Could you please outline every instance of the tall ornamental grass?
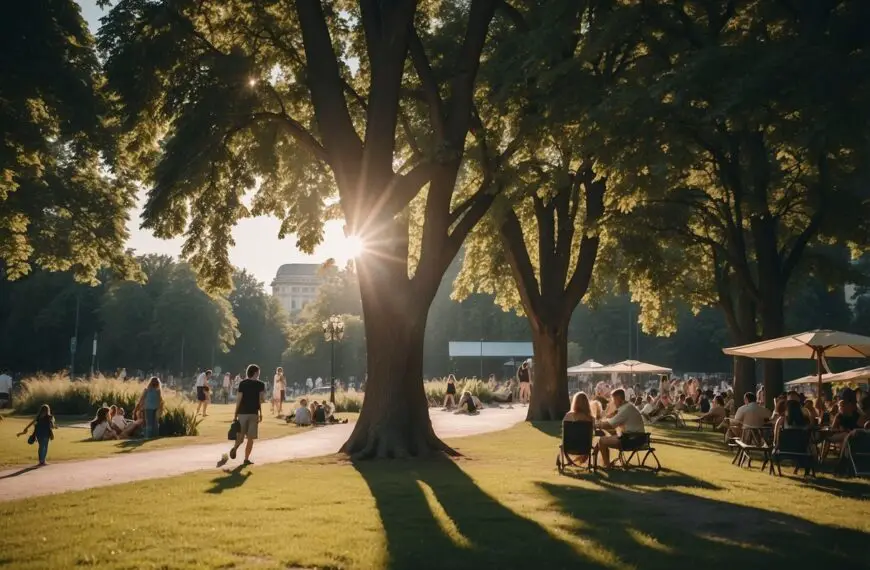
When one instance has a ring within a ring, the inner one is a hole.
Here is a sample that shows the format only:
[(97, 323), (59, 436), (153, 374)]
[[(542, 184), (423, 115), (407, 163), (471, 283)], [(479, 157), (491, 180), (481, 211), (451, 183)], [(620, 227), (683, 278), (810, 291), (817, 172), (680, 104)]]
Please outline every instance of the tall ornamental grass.
[[(71, 380), (64, 375), (39, 376), (26, 379), (22, 382), (20, 390), (14, 397), (13, 404), (16, 413), (28, 415), (36, 413), (42, 404), (48, 404), (55, 415), (93, 416), (98, 408), (104, 404), (121, 406), (130, 417), (142, 393), (146, 386), (146, 382), (126, 381), (99, 376), (91, 380)], [(198, 434), (197, 421), (193, 412), (184, 402), (182, 398), (164, 389), (165, 408), (160, 421), (160, 436), (194, 436)]]
[[(465, 390), (469, 391), (472, 395), (476, 396), (484, 403), (491, 403), (493, 400), (493, 392), (489, 387), (486, 382), (476, 379), (460, 378), (455, 383), (457, 400)], [(430, 405), (441, 406), (445, 398), (447, 386), (447, 380), (435, 380), (424, 383), (425, 392)]]

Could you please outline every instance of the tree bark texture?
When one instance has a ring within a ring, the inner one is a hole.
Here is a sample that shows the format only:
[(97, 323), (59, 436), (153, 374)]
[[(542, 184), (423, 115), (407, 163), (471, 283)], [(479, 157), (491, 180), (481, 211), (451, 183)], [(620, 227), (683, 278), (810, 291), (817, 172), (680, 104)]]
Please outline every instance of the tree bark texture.
[(435, 436), (428, 413), (428, 404), (422, 380), (422, 366), (426, 320), (433, 293), (417, 290), (404, 273), (404, 262), (367, 257), (359, 262), (360, 283), (367, 343), (367, 377), (364, 401), (360, 416), (350, 437), (340, 450), (357, 459), (421, 457), (436, 452), (456, 453)]
[(569, 397), (567, 383), (567, 327), (560, 325), (553, 327), (533, 328), (534, 367), (533, 384), (526, 421), (561, 421), (569, 408)]
[[(534, 350), (534, 382), (526, 421), (561, 420), (569, 406), (567, 384), (567, 331), (571, 315), (587, 291), (592, 277), (600, 242), (596, 226), (604, 211), (605, 180), (596, 178), (590, 167), (571, 174), (572, 182), (548, 202), (537, 196), (532, 197), (538, 229), (537, 242), (540, 280), (536, 276), (519, 218), (512, 209), (508, 211), (500, 229), (501, 241), (520, 295), (521, 302), (531, 324)], [(576, 234), (575, 223), (583, 200), (586, 207), (584, 227), (573, 272), (569, 271), (573, 245)]]

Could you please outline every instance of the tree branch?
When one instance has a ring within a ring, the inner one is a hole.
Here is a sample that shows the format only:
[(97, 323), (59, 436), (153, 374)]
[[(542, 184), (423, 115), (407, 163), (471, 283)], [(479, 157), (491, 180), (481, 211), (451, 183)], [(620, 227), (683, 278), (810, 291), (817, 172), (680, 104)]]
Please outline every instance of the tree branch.
[(339, 186), (349, 191), (357, 186), (356, 181), (362, 150), (362, 142), (353, 125), (344, 95), (344, 82), (341, 76), (336, 55), (333, 49), (331, 37), (320, 0), (295, 0), (296, 10), (300, 23), (306, 60), (307, 78), (317, 122)]
[(512, 271), (523, 304), (528, 315), (537, 315), (541, 309), (541, 294), (533, 265), (530, 259), (520, 222), (512, 208), (508, 208), (505, 217), (499, 230), (504, 251)]
[(421, 82), (424, 100), (428, 104), (430, 123), (437, 141), (440, 145), (444, 138), (444, 123), (443, 102), (439, 93), (439, 88), (421, 40), (412, 23), (409, 38), (409, 51), (413, 65)]
[(328, 163), (329, 161), (329, 154), (316, 138), (302, 125), (297, 121), (285, 113), (262, 112), (252, 114), (252, 119), (256, 121), (265, 119), (278, 121), (282, 123), (294, 139), (304, 147), (314, 156), (318, 159)]

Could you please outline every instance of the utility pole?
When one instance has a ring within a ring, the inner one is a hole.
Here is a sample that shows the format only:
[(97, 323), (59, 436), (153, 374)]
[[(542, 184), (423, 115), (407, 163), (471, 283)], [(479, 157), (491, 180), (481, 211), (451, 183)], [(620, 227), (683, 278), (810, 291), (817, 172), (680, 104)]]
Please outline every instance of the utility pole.
[(632, 339), (633, 335), (632, 316), (632, 308), (629, 303), (628, 312), (628, 359), (630, 360), (632, 357)]
[(76, 298), (76, 305), (74, 329), (74, 334), (70, 342), (70, 379), (74, 378), (75, 357), (77, 350), (77, 341), (79, 330), (80, 306), (81, 294), (77, 291)]
[(91, 378), (93, 378), (95, 373), (95, 364), (97, 352), (98, 342), (98, 336), (95, 332), (94, 336), (92, 352), (92, 356), (90, 374)]

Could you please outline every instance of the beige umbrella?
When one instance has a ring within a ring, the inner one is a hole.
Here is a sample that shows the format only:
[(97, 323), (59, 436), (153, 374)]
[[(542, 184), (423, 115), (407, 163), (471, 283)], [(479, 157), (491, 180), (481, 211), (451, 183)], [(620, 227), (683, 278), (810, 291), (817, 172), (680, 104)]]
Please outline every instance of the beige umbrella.
[(830, 330), (816, 330), (732, 348), (727, 348), (722, 351), (727, 355), (769, 359), (811, 359), (817, 362), (817, 379), (819, 395), (821, 392), (826, 357), (851, 358), (870, 358), (870, 337)]
[(574, 376), (586, 374), (593, 374), (598, 372), (605, 366), (591, 359), (580, 364), (567, 369), (567, 375)]
[(638, 360), (626, 360), (621, 362), (596, 369), (595, 373), (626, 373), (631, 374), (642, 373), (663, 374), (672, 372), (672, 369), (660, 366), (637, 361)]

